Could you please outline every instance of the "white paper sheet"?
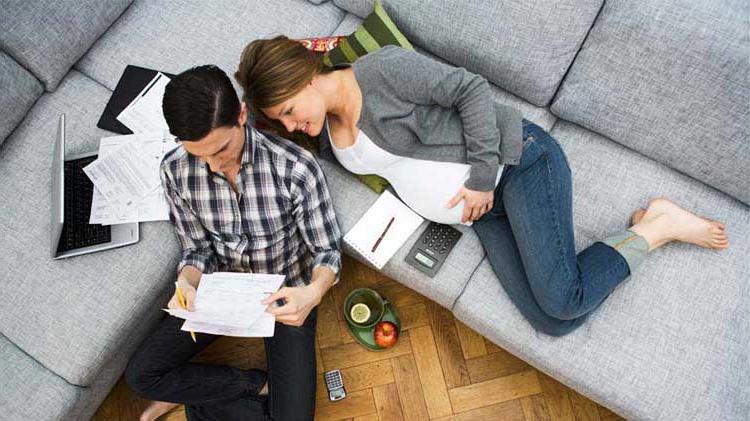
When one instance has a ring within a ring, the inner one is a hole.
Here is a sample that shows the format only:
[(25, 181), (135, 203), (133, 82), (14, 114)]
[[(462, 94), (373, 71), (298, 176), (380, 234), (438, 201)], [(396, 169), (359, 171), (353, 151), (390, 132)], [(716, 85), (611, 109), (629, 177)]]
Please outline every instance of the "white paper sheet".
[(226, 336), (249, 337), (273, 337), (275, 330), (275, 320), (274, 316), (268, 313), (264, 313), (261, 317), (248, 327), (236, 327), (213, 324), (191, 321), (186, 321), (180, 329), (184, 331), (191, 331)]
[(159, 167), (164, 155), (180, 145), (170, 137), (165, 137), (159, 132), (151, 132), (142, 134), (106, 137), (101, 139), (99, 149), (99, 158), (105, 157), (126, 143), (135, 143), (144, 154), (150, 167), (151, 177), (155, 177), (159, 185), (150, 193), (129, 204), (111, 205), (96, 187), (95, 189), (92, 202), (91, 213), (89, 223), (107, 225), (124, 223), (165, 220), (169, 220), (169, 209), (164, 196), (164, 191), (160, 184), (158, 175)]
[(157, 73), (155, 77), (117, 117), (117, 119), (131, 130), (134, 134), (156, 131), (169, 133), (169, 129), (163, 114), (162, 106), (162, 102), (165, 89), (170, 80), (167, 76), (161, 73)]
[(267, 305), (262, 304), (263, 300), (279, 289), (285, 279), (283, 275), (236, 273), (228, 272), (215, 272), (217, 273), (203, 275), (196, 294), (194, 311), (165, 309), (171, 315), (185, 319), (182, 329), (218, 335), (252, 337), (273, 336), (275, 321), (275, 317), (265, 311)]

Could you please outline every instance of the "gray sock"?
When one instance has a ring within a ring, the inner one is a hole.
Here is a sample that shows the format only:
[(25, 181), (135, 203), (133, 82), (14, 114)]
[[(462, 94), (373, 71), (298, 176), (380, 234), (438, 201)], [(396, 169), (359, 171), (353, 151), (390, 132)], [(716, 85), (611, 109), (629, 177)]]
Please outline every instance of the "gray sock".
[(624, 230), (601, 241), (603, 243), (613, 248), (623, 256), (629, 267), (631, 275), (644, 259), (649, 249), (648, 242), (641, 236), (630, 230)]

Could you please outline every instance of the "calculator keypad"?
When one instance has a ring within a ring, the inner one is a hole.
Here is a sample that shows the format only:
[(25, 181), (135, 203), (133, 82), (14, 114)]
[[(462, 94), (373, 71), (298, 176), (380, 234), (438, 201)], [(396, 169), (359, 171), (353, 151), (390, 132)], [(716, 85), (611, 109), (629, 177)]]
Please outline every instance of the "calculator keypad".
[(342, 384), (340, 373), (336, 372), (327, 372), (325, 375), (326, 384), (327, 384), (329, 389), (334, 389), (343, 387), (343, 382)]
[(451, 226), (430, 222), (415, 244), (413, 246), (405, 258), (406, 262), (431, 277), (435, 276), (447, 257), (459, 240), (462, 235), (460, 231)]
[(429, 230), (425, 234), (422, 241), (425, 245), (440, 254), (445, 254), (451, 244), (457, 240), (460, 234), (456, 230), (442, 225), (436, 224), (431, 226)]

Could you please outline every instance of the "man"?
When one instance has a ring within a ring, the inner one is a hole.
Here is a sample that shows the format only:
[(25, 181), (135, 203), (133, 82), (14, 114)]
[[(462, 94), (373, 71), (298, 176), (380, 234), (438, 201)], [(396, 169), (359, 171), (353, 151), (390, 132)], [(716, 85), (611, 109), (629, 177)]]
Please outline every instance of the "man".
[[(167, 85), (163, 100), (163, 111), (171, 132), (182, 145), (163, 158), (160, 174), (170, 211), (170, 218), (182, 248), (177, 281), (191, 311), (201, 274), (216, 271), (286, 274), (285, 286), (262, 302), (276, 318), (275, 335), (265, 339), (269, 375), (260, 370), (245, 370), (224, 366), (189, 363), (191, 358), (218, 337), (198, 332), (195, 344), (188, 333), (180, 330), (182, 320), (168, 315), (143, 343), (129, 362), (126, 372), (128, 384), (136, 393), (154, 401), (141, 416), (141, 420), (153, 420), (179, 403), (185, 404), (188, 420), (278, 419), (283, 420), (312, 419), (315, 413), (316, 365), (314, 347), (317, 305), (328, 289), (337, 282), (341, 266), (340, 233), (323, 173), (310, 152), (283, 138), (258, 131), (249, 125), (246, 104), (240, 103), (228, 76), (215, 66), (200, 66), (181, 73)], [(180, 308), (176, 293), (167, 305), (171, 308)]]

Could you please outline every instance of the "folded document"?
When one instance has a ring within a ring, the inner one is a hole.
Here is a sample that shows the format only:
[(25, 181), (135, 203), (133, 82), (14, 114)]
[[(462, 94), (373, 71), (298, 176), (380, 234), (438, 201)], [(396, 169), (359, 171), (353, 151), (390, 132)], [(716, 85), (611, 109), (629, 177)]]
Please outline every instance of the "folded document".
[(274, 335), (275, 317), (264, 310), (268, 307), (260, 302), (278, 290), (286, 277), (283, 275), (216, 272), (203, 275), (198, 288), (194, 304), (194, 311), (179, 309), (165, 309), (169, 314), (186, 320), (181, 329), (185, 331), (192, 331), (227, 336), (254, 337), (269, 337)]

